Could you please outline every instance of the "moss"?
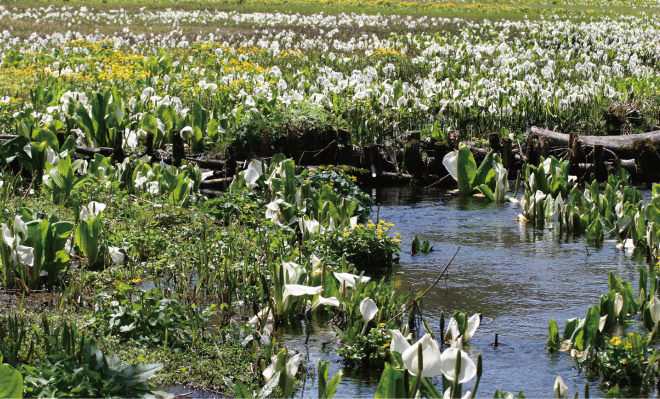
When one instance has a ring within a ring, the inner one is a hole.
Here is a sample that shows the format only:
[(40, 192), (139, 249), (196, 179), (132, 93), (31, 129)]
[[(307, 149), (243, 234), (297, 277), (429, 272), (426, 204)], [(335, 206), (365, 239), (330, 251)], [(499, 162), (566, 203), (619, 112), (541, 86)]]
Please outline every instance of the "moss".
[(349, 175), (358, 177), (363, 177), (370, 176), (371, 172), (369, 170), (348, 165), (336, 165), (338, 166), (334, 166), (327, 168), (330, 170), (338, 170), (343, 172)]
[[(182, 351), (167, 351), (160, 347), (146, 347), (129, 342), (120, 344), (118, 340), (112, 338), (104, 342), (105, 348), (109, 353), (118, 355), (123, 362), (132, 364), (143, 363), (164, 363), (164, 368), (149, 381), (162, 387), (173, 386), (181, 386), (201, 390), (209, 390), (229, 393), (233, 393), (233, 388), (227, 385), (228, 381), (240, 380), (248, 387), (258, 389), (259, 385), (256, 375), (250, 371), (251, 359), (250, 352), (233, 343), (212, 342), (210, 338), (196, 344), (194, 349)], [(116, 347), (120, 350), (113, 351)]]

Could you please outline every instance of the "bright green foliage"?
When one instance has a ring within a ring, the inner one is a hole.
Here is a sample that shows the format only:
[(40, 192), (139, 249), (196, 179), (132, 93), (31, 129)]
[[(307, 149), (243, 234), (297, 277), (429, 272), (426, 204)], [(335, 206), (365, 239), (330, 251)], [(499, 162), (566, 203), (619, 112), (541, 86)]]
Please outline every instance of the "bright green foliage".
[(103, 249), (101, 246), (101, 221), (102, 215), (100, 214), (96, 216), (88, 219), (81, 219), (75, 231), (75, 240), (77, 244), (86, 257), (88, 266), (93, 266), (103, 260)]
[(328, 377), (330, 362), (323, 362), (319, 359), (317, 368), (318, 372), (318, 398), (329, 399), (333, 398), (335, 394), (343, 373), (340, 369), (335, 376), (328, 381)]
[(1, 364), (2, 358), (0, 355), (0, 398), (23, 398), (23, 378), (20, 372), (16, 370), (12, 367), (6, 364)]
[(106, 356), (100, 350), (92, 339), (85, 342), (81, 364), (77, 357), (62, 353), (48, 356), (35, 366), (23, 365), (21, 369), (24, 379), (26, 397), (59, 397), (63, 396), (84, 397), (103, 397), (112, 396), (141, 397), (152, 394), (152, 390), (143, 384), (164, 366), (160, 364), (138, 364), (134, 365), (122, 364), (120, 360), (116, 355)]

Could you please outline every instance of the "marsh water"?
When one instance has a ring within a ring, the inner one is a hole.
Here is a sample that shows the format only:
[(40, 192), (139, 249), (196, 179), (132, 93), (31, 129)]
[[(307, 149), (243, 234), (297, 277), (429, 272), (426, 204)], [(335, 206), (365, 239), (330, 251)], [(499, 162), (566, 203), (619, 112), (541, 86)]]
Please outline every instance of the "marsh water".
[[(556, 319), (562, 331), (566, 319), (585, 316), (588, 307), (599, 303), (600, 296), (608, 292), (607, 279), (609, 271), (631, 282), (636, 291), (639, 265), (647, 267), (648, 263), (642, 254), (620, 252), (612, 241), (597, 245), (587, 245), (584, 238), (568, 236), (552, 229), (539, 230), (515, 220), (520, 206), (511, 203), (496, 204), (477, 198), (463, 198), (450, 195), (439, 189), (402, 187), (372, 190), (374, 203), (380, 204), (380, 219), (394, 223), (392, 230), (401, 234), (403, 248), (395, 279), (399, 291), (421, 292), (434, 282), (444, 266), (460, 245), (460, 250), (450, 267), (448, 276), (432, 289), (423, 300), (422, 312), (437, 332), (441, 310), (450, 315), (455, 309), (471, 313), (482, 312), (482, 323), (466, 349), (475, 362), (478, 353), (482, 353), (484, 370), (478, 393), (478, 397), (491, 397), (497, 388), (516, 393), (522, 389), (528, 398), (550, 397), (558, 371), (568, 386), (571, 398), (577, 391), (583, 397), (585, 377), (574, 368), (574, 364), (568, 353), (548, 354), (544, 347), (550, 318)], [(308, 357), (308, 364), (315, 367), (319, 358), (331, 361), (330, 377), (343, 367), (335, 351), (341, 344), (331, 328), (317, 320), (278, 331), (280, 342), (301, 352)], [(346, 369), (336, 397), (373, 397), (380, 377), (380, 371)], [(410, 255), (410, 244), (415, 235), (432, 243), (433, 251), (428, 254)], [(301, 397), (317, 397), (316, 381), (307, 380)], [(603, 394), (596, 379), (589, 382), (592, 395)], [(496, 333), (501, 346), (493, 347)], [(473, 381), (464, 387), (464, 392), (472, 388)], [(376, 206), (371, 217), (376, 218)]]

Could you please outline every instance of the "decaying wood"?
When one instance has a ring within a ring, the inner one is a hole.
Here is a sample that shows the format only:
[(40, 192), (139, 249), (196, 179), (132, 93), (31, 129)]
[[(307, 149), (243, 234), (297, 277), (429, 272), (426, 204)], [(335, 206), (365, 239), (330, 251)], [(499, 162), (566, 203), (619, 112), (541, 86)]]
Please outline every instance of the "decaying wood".
[[(604, 155), (606, 158), (608, 151), (615, 154), (621, 159), (629, 159), (636, 158), (637, 154), (636, 149), (636, 143), (640, 141), (644, 141), (648, 144), (654, 146), (660, 146), (660, 130), (645, 133), (617, 136), (578, 136), (583, 146), (592, 147), (597, 144), (601, 144), (606, 151)], [(548, 138), (548, 143), (551, 148), (569, 148), (570, 135), (551, 131), (533, 126), (529, 134), (534, 134)]]

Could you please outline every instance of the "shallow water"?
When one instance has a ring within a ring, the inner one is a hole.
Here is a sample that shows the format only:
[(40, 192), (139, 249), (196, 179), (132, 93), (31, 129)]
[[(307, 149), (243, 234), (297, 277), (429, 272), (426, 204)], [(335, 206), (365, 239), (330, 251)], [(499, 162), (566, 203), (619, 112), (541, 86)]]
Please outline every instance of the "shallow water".
[[(439, 316), (442, 309), (448, 316), (457, 309), (469, 313), (482, 312), (483, 322), (466, 349), (475, 361), (478, 353), (482, 353), (484, 372), (479, 388), (479, 397), (491, 397), (497, 388), (512, 392), (523, 390), (528, 398), (550, 397), (558, 371), (569, 388), (570, 397), (576, 392), (583, 396), (585, 378), (575, 370), (573, 361), (567, 353), (548, 354), (545, 349), (549, 319), (554, 317), (562, 331), (566, 319), (585, 316), (588, 307), (598, 304), (600, 296), (608, 292), (607, 279), (610, 270), (637, 287), (639, 265), (648, 266), (644, 256), (615, 250), (615, 242), (606, 242), (599, 246), (586, 246), (584, 238), (574, 238), (550, 229), (537, 230), (528, 225), (514, 221), (520, 206), (508, 203), (499, 205), (476, 198), (463, 198), (447, 195), (443, 190), (405, 187), (373, 190), (373, 200), (380, 205), (380, 219), (395, 223), (393, 230), (401, 234), (403, 251), (396, 279), (398, 290), (420, 292), (433, 283), (460, 244), (460, 250), (449, 269), (449, 274), (424, 297), (422, 312), (434, 329), (439, 331)], [(330, 327), (317, 320), (309, 324), (290, 327), (278, 334), (281, 343), (297, 349), (308, 356), (308, 364), (315, 367), (319, 358), (331, 361), (330, 377), (343, 367), (334, 350), (341, 345)], [(380, 377), (380, 371), (345, 370), (336, 397), (373, 397)], [(428, 254), (410, 255), (410, 244), (416, 234), (432, 243), (434, 250)], [(318, 392), (314, 381), (308, 380), (301, 397), (315, 397)], [(596, 380), (589, 382), (593, 397), (603, 393)], [(492, 347), (496, 333), (502, 346)], [(307, 327), (312, 329), (306, 346)], [(464, 393), (472, 387), (472, 382), (464, 386)], [(371, 216), (376, 219), (377, 206)]]

